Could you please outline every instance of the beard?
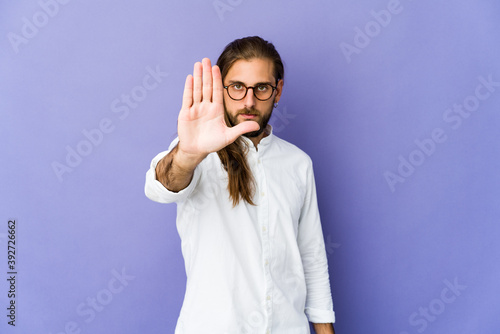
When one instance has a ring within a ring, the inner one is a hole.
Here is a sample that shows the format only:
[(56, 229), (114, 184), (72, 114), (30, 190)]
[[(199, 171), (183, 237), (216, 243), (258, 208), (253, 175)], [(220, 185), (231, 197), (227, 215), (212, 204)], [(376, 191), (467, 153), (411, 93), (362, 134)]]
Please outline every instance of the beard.
[(254, 131), (243, 134), (243, 136), (250, 138), (257, 137), (265, 130), (270, 119), (272, 114), (272, 104), (270, 110), (267, 112), (262, 113), (257, 110), (253, 108), (248, 109), (248, 108), (238, 110), (234, 116), (232, 115), (225, 108), (225, 113), (229, 122), (229, 125), (232, 127), (240, 123), (237, 119), (239, 115), (244, 114), (257, 115), (259, 120), (255, 120), (260, 126), (259, 130)]

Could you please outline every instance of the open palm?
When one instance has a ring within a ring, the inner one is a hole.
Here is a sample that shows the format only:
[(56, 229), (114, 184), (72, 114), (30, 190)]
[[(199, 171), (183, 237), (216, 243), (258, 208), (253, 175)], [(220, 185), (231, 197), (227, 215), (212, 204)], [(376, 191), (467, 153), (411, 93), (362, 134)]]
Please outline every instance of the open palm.
[(186, 154), (198, 156), (204, 156), (210, 153), (218, 151), (233, 142), (240, 136), (245, 133), (258, 130), (259, 126), (257, 122), (251, 121), (245, 121), (233, 127), (228, 127), (225, 122), (224, 117), (223, 90), (221, 75), (220, 70), (217, 65), (212, 67), (209, 58), (204, 58), (201, 63), (197, 62), (194, 66), (193, 76), (187, 75), (183, 96), (183, 101), (181, 110), (178, 119), (179, 148)]

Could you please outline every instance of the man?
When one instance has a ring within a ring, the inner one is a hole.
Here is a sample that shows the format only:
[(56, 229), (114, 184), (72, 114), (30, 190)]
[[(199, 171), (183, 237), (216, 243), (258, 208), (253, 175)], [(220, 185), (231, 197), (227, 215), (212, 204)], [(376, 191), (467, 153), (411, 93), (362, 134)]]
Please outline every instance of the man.
[(150, 199), (164, 203), (177, 202), (177, 228), (181, 239), (187, 277), (186, 293), (176, 328), (175, 334), (237, 334), (242, 333), (309, 334), (309, 320), (318, 334), (334, 334), (333, 324), (335, 320), (329, 282), (327, 259), (318, 211), (311, 159), (298, 148), (274, 136), (268, 121), (282, 94), (284, 74), (281, 58), (272, 44), (258, 37), (247, 37), (228, 44), (213, 68), (207, 58), (195, 64), (193, 74), (186, 79), (181, 110), (178, 119), (178, 138), (171, 144), (169, 149), (155, 157), (146, 176), (145, 192)]

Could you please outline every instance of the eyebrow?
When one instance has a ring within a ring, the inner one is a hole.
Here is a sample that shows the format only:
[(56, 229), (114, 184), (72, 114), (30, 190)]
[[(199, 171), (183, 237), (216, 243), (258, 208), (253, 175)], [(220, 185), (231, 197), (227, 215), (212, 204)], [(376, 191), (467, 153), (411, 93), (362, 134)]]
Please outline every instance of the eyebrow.
[[(248, 85), (240, 81), (236, 80), (230, 80), (228, 83), (228, 85), (237, 84), (243, 84), (244, 86), (248, 86)], [(259, 82), (253, 85), (255, 86), (264, 84), (268, 84), (272, 86), (273, 84), (270, 82)]]

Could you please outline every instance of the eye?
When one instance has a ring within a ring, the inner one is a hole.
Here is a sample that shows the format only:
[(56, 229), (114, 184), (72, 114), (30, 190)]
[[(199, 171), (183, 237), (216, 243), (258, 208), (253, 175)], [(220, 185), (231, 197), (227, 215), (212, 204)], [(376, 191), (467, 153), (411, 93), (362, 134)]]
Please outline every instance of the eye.
[(243, 89), (243, 85), (241, 84), (235, 83), (237, 84), (234, 84), (232, 85), (233, 89), (237, 90), (241, 90)]
[(262, 84), (264, 85), (259, 85), (257, 86), (257, 90), (260, 92), (267, 92), (265, 91), (269, 90), (269, 86), (267, 85)]

